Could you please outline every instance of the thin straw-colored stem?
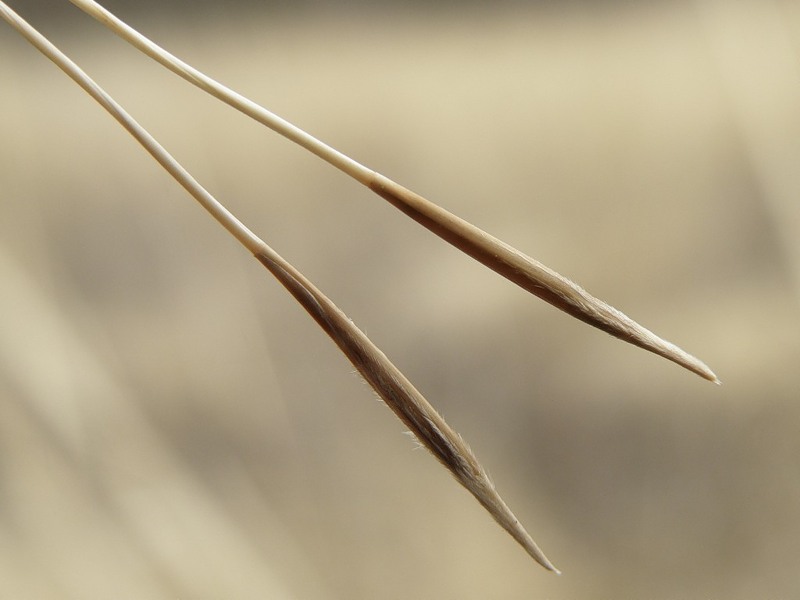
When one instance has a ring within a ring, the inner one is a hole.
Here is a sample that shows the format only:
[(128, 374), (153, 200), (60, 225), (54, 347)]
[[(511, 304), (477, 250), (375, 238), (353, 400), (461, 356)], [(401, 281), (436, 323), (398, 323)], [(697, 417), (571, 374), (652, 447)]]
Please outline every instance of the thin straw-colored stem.
[(539, 548), (502, 499), (475, 456), (461, 438), (444, 420), (417, 389), (362, 331), (328, 298), (296, 269), (247, 228), (203, 187), (142, 127), (115, 101), (68, 57), (0, 0), (0, 15), (98, 102), (218, 221), (270, 271), (298, 301), (332, 339), (386, 403), (420, 441), (490, 513), (497, 522), (520, 543), (529, 555), (548, 570), (559, 572)]
[(368, 168), (247, 98), (216, 81), (168, 52), (118, 18), (93, 0), (69, 0), (128, 42), (167, 68), (198, 87), (308, 150), (366, 186), (435, 234), (521, 287), (574, 317), (619, 338), (670, 360), (712, 382), (720, 383), (711, 369), (700, 360), (645, 328), (618, 310), (591, 295), (572, 281), (486, 232), (384, 176)]

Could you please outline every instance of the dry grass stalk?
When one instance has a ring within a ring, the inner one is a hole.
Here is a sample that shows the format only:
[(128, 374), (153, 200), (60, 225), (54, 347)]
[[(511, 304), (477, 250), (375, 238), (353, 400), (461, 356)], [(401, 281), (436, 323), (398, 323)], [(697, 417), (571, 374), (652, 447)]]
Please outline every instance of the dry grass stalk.
[(536, 561), (549, 570), (559, 572), (542, 552), (499, 495), (484, 470), (462, 438), (452, 429), (412, 384), (344, 313), (297, 270), (245, 226), (204, 188), (143, 128), (110, 96), (53, 44), (0, 1), (0, 15), (98, 102), (219, 222), (277, 278), (328, 334), (381, 397), (422, 443), (522, 546)]
[(524, 289), (573, 316), (616, 337), (668, 359), (712, 382), (720, 383), (711, 369), (700, 360), (645, 328), (618, 310), (591, 295), (578, 285), (539, 262), (475, 226), (382, 175), (366, 167), (247, 98), (223, 85), (169, 53), (92, 0), (69, 0), (74, 4), (105, 25), (122, 38), (164, 66), (193, 84), (313, 153), (366, 186), (432, 232)]

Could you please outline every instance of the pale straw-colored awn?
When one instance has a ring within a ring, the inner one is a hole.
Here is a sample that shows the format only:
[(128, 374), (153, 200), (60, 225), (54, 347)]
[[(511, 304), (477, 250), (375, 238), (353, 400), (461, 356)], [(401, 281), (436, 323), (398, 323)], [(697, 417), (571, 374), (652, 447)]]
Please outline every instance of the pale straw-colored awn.
[[(319, 324), (386, 403), (420, 441), (524, 548), (541, 565), (554, 572), (559, 572), (539, 548), (502, 499), (470, 449), (403, 374), (395, 366), (337, 306), (297, 270), (243, 224), (204, 188), (145, 130), (116, 102), (63, 53), (0, 0), (0, 15), (98, 102), (227, 230), (267, 268)], [(715, 383), (720, 381), (705, 364), (673, 344), (657, 336), (614, 308), (592, 296), (573, 282), (487, 233), (380, 174), (369, 169), (250, 100), (222, 85), (165, 51), (92, 0), (69, 0), (143, 52), (191, 83), (310, 151), (363, 184), (435, 234), (521, 287), (571, 315), (619, 338), (664, 357)]]

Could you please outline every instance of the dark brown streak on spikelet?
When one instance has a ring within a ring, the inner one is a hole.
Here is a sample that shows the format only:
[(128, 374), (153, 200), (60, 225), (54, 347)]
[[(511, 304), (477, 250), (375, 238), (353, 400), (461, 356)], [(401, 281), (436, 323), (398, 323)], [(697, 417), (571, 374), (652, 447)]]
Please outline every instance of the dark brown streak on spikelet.
[[(511, 281), (549, 303), (583, 321), (599, 327), (609, 333), (616, 333), (609, 327), (605, 327), (603, 323), (597, 324), (564, 297), (531, 279), (525, 272), (524, 259), (517, 262), (513, 261), (514, 255), (520, 256), (517, 251), (487, 234), (476, 241), (465, 234), (464, 227), (459, 227), (461, 219), (451, 214), (447, 226), (417, 206), (408, 202), (409, 195), (419, 196), (408, 189), (398, 190), (399, 184), (392, 186), (383, 181), (369, 186), (373, 191), (388, 201), (401, 211), (447, 242), (469, 255)], [(503, 251), (498, 251), (501, 246)]]
[(499, 495), (475, 456), (463, 440), (443, 419), (413, 385), (375, 345), (323, 294), (301, 274), (281, 259), (262, 253), (256, 253), (256, 257), (283, 285), (332, 339), (389, 407), (413, 433), (422, 444), (435, 456), (493, 517), (539, 564), (555, 573), (559, 572), (534, 542)]
[(383, 176), (377, 175), (368, 188), (444, 240), (524, 289), (574, 317), (616, 337), (668, 359), (711, 381), (718, 382), (716, 376), (700, 361), (642, 327), (624, 314), (591, 295), (578, 285), (491, 235)]
[(321, 293), (312, 287), (309, 281), (304, 281), (271, 258), (259, 253), (256, 258), (269, 270), (306, 310), (332, 339), (384, 401), (430, 451), (460, 480), (464, 478), (468, 469), (458, 451), (448, 439), (444, 432), (450, 434), (451, 439), (457, 436), (444, 422), (434, 423), (435, 417), (431, 414), (433, 409), (416, 389), (366, 337), (354, 335), (355, 327), (344, 314), (331, 304), (322, 305)]

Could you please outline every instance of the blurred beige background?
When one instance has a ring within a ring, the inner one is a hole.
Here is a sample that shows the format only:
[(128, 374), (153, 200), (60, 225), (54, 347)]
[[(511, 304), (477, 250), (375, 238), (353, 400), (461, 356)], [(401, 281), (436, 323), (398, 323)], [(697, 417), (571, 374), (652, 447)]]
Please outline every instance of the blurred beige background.
[(114, 95), (234, 212), (321, 287), (382, 347), (474, 447), (506, 500), (564, 574), (557, 578), (535, 565), (446, 472), (412, 442), (308, 316), (105, 113), (6, 25), (0, 27), (0, 576), (0, 596), (11, 598), (549, 598), (796, 598), (800, 552), (800, 9), (798, 2), (698, 2), (508, 5), (499, 8), (347, 7), (305, 5), (301, 11), (241, 8), (179, 20), (175, 10), (118, 13), (186, 60), (356, 158), (526, 251), (709, 363), (725, 383), (718, 388), (664, 361), (572, 320), (463, 256), (324, 163), (199, 92), (134, 51), (67, 3), (34, 22)]

